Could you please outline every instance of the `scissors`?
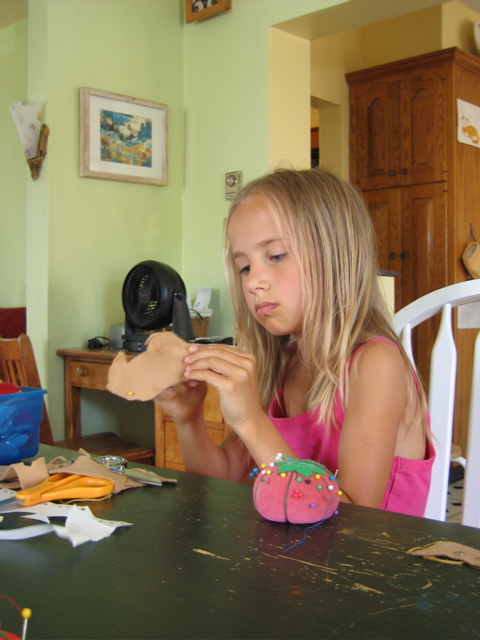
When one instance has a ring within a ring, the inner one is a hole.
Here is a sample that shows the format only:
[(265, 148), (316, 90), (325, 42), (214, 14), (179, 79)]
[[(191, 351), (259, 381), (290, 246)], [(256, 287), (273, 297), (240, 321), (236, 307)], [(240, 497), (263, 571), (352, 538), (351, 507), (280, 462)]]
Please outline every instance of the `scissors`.
[[(45, 502), (56, 500), (83, 499), (98, 498), (106, 496), (113, 492), (114, 483), (107, 479), (72, 474), (60, 473), (54, 474), (41, 483), (30, 488), (17, 491), (15, 495), (16, 502), (19, 506), (26, 507)], [(11, 502), (7, 505), (11, 507), (13, 503)]]

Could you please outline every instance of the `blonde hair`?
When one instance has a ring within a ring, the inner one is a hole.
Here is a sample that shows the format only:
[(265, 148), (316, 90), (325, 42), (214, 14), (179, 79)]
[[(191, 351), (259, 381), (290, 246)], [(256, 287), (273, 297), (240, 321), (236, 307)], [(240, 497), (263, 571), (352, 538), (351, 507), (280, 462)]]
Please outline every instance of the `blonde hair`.
[(261, 195), (269, 203), (283, 228), (289, 251), (300, 268), (304, 306), (304, 314), (301, 351), (313, 373), (313, 382), (308, 395), (308, 410), (318, 411), (318, 419), (335, 423), (334, 406), (337, 389), (345, 405), (347, 373), (352, 355), (371, 335), (385, 337), (398, 345), (405, 362), (409, 401), (419, 393), (422, 409), (426, 406), (424, 395), (412, 376), (410, 363), (391, 325), (384, 299), (379, 289), (375, 234), (371, 218), (360, 194), (352, 185), (323, 169), (300, 170), (280, 169), (251, 182), (238, 195), (230, 209), (225, 236), (225, 269), (236, 320), (236, 340), (239, 348), (255, 354), (257, 361), (257, 375), (260, 400), (265, 411), (284, 379), (291, 353), (291, 336), (273, 336), (257, 322), (248, 309), (242, 290), (240, 275), (235, 265), (227, 240), (228, 222), (242, 203), (253, 194)]

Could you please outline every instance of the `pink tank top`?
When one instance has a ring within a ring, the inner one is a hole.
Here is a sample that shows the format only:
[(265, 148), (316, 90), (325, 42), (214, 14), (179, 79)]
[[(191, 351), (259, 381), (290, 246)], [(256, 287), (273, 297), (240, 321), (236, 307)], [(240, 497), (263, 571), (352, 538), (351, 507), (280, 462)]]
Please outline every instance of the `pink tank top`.
[[(335, 472), (338, 468), (338, 452), (341, 430), (345, 416), (339, 392), (336, 397), (334, 411), (338, 427), (332, 425), (327, 429), (325, 423), (318, 423), (311, 411), (294, 417), (282, 417), (281, 394), (280, 390), (279, 399), (275, 398), (270, 405), (268, 413), (270, 419), (299, 459), (310, 459), (324, 464), (330, 471)], [(425, 456), (423, 460), (415, 460), (398, 457), (394, 457), (386, 490), (380, 508), (385, 510), (423, 517), (430, 486), (432, 465), (435, 457), (435, 451), (430, 439), (427, 439)], [(376, 338), (368, 342), (380, 340), (395, 344), (384, 338)], [(352, 361), (358, 351), (352, 357)]]

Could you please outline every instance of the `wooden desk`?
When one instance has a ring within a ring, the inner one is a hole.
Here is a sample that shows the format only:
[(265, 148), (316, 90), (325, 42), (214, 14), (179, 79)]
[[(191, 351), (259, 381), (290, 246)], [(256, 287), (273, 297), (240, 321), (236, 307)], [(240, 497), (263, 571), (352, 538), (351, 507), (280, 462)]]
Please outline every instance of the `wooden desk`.
[[(65, 408), (66, 440), (80, 437), (82, 432), (81, 421), (81, 389), (90, 389), (105, 391), (108, 377), (108, 370), (113, 360), (120, 350), (105, 347), (100, 349), (61, 349), (56, 352), (65, 359)], [(155, 406), (155, 465), (162, 467), (183, 470), (182, 462), (175, 428), (170, 417), (162, 411), (159, 407)], [(215, 443), (219, 444), (224, 440), (229, 428), (224, 424), (215, 390), (210, 387), (205, 402), (205, 418), (210, 436)], [(138, 356), (137, 352), (126, 352), (128, 359)]]
[[(104, 502), (89, 504), (96, 516), (131, 522), (133, 527), (119, 529), (110, 538), (75, 548), (54, 534), (19, 542), (3, 542), (0, 546), (0, 570), (4, 584), (1, 592), (34, 612), (28, 626), (28, 639), (174, 639), (321, 638), (352, 639), (470, 639), (477, 638), (480, 601), (479, 572), (471, 567), (444, 564), (406, 555), (407, 549), (445, 538), (480, 549), (480, 530), (341, 503), (338, 514), (308, 534), (304, 543), (286, 554), (285, 549), (303, 538), (305, 527), (267, 522), (253, 508), (251, 486), (168, 470), (160, 472), (179, 479), (177, 486), (148, 487), (126, 491)], [(19, 612), (0, 600), (0, 615), (4, 629), (20, 634)], [(40, 453), (50, 459), (61, 450), (43, 445)], [(12, 528), (11, 516), (6, 516), (0, 528)]]

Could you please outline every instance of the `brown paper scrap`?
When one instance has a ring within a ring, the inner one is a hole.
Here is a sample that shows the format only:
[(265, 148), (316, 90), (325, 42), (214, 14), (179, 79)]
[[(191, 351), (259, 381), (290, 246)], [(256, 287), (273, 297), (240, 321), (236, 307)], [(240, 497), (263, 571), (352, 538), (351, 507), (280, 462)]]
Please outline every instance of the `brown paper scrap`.
[(450, 541), (440, 541), (420, 547), (415, 547), (407, 551), (407, 553), (416, 556), (420, 556), (430, 560), (433, 560), (450, 564), (467, 564), (480, 569), (480, 551), (474, 548)]

